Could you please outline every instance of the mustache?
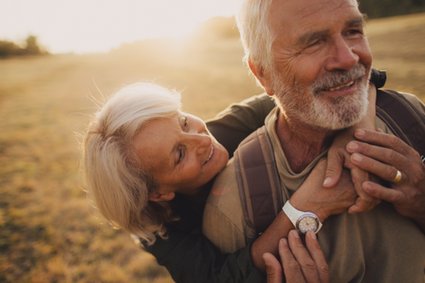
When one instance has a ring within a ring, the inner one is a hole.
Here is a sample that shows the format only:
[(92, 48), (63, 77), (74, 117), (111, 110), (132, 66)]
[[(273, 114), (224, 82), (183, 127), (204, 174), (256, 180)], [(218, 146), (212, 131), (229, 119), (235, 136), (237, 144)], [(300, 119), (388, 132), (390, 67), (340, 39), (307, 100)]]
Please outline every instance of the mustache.
[(366, 67), (361, 64), (356, 64), (353, 68), (347, 71), (344, 70), (328, 72), (322, 77), (315, 81), (312, 87), (313, 92), (316, 96), (322, 91), (339, 86), (340, 85), (348, 83), (348, 82), (357, 80), (363, 77), (366, 73)]

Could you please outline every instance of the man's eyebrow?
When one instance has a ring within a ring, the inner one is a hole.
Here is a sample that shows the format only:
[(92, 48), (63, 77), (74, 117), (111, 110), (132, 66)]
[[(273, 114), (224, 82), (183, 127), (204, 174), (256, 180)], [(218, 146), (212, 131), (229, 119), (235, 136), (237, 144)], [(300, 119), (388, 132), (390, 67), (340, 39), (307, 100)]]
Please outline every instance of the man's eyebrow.
[(305, 45), (315, 40), (324, 38), (329, 34), (329, 30), (322, 30), (320, 31), (314, 31), (308, 32), (302, 35), (297, 41), (297, 45)]
[[(315, 40), (324, 38), (329, 35), (329, 30), (320, 30), (318, 31), (314, 31), (308, 32), (301, 36), (297, 41), (297, 45), (305, 45)], [(363, 26), (365, 23), (367, 16), (363, 15), (358, 17), (351, 19), (346, 22), (346, 26)]]
[(346, 24), (346, 26), (353, 26), (364, 25), (366, 21), (366, 15), (361, 15), (363, 16), (357, 17), (347, 21)]

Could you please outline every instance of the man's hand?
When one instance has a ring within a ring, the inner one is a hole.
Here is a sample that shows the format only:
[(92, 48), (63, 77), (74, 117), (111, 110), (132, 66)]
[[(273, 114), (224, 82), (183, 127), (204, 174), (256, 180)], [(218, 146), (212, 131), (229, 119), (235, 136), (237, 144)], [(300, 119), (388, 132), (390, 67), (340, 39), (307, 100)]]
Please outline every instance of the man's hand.
[[(359, 141), (350, 142), (347, 146), (347, 150), (352, 153), (351, 160), (356, 166), (377, 176), (383, 180), (390, 182), (387, 186), (374, 182), (369, 181), (363, 183), (363, 187), (366, 192), (372, 196), (383, 200), (392, 203), (397, 211), (402, 215), (414, 219), (424, 230), (425, 224), (425, 167), (418, 152), (416, 151), (396, 136), (391, 135), (380, 132), (365, 130), (357, 130), (354, 135)], [(401, 174), (401, 179), (398, 181), (396, 177), (398, 170)]]
[(296, 230), (293, 230), (289, 233), (287, 241), (285, 238), (280, 240), (279, 245), (279, 253), (281, 260), (281, 264), (270, 252), (263, 255), (266, 267), (267, 279), (267, 283), (282, 283), (282, 269), (287, 283), (325, 283), (329, 282), (329, 270), (323, 253), (316, 238), (316, 235), (312, 232), (308, 232), (306, 236), (306, 247), (302, 242)]
[(326, 160), (321, 160), (312, 171), (305, 181), (291, 197), (290, 199), (293, 206), (300, 210), (315, 212), (323, 223), (328, 216), (341, 213), (348, 209), (348, 207), (352, 206), (357, 196), (352, 183), (351, 178), (348, 172), (344, 171), (337, 184), (334, 189), (324, 188), (322, 185), (326, 167)]

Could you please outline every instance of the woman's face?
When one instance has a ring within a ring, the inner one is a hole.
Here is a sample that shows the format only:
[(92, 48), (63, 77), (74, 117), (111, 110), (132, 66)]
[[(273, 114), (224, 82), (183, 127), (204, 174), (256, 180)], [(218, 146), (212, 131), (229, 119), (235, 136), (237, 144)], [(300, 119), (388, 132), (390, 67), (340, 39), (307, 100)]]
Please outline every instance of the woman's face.
[(208, 131), (204, 122), (199, 118), (187, 113), (179, 112), (179, 114), (171, 117), (153, 119), (142, 126), (138, 134), (134, 137), (133, 144), (135, 148), (143, 169), (150, 173), (159, 186), (157, 191), (161, 193), (178, 192), (184, 194), (194, 194), (200, 187), (208, 182), (224, 168), (228, 160), (228, 154), (226, 150)]

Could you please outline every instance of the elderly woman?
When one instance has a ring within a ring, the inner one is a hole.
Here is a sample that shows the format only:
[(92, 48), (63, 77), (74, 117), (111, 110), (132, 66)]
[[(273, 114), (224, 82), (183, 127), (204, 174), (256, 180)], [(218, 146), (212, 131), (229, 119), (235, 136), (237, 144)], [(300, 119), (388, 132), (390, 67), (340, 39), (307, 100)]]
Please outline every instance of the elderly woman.
[[(231, 112), (222, 114), (221, 118), (209, 124), (212, 131), (219, 136), (225, 147), (209, 132), (206, 125), (201, 119), (180, 110), (180, 95), (157, 85), (144, 83), (137, 83), (123, 88), (110, 98), (96, 115), (87, 132), (84, 144), (84, 164), (88, 189), (99, 211), (110, 223), (127, 231), (139, 238), (143, 247), (156, 256), (159, 262), (167, 267), (174, 279), (179, 282), (197, 282), (250, 281), (255, 282), (264, 278), (263, 273), (256, 269), (250, 257), (251, 245), (231, 255), (223, 255), (201, 234), (200, 229), (204, 202), (214, 177), (223, 169), (237, 144), (251, 132), (262, 125), (264, 118), (274, 106), (273, 101), (265, 95), (253, 98), (238, 106), (234, 106)], [(325, 167), (322, 163), (298, 190), (302, 192), (312, 186), (321, 186)], [(345, 203), (338, 199), (334, 203), (342, 203), (328, 212), (327, 216), (341, 212), (354, 202), (355, 196), (354, 192), (345, 196)], [(289, 226), (275, 232), (286, 236), (293, 227)], [(263, 254), (263, 250), (252, 254)], [(353, 190), (351, 186), (346, 190)], [(257, 258), (256, 262), (263, 261)]]

